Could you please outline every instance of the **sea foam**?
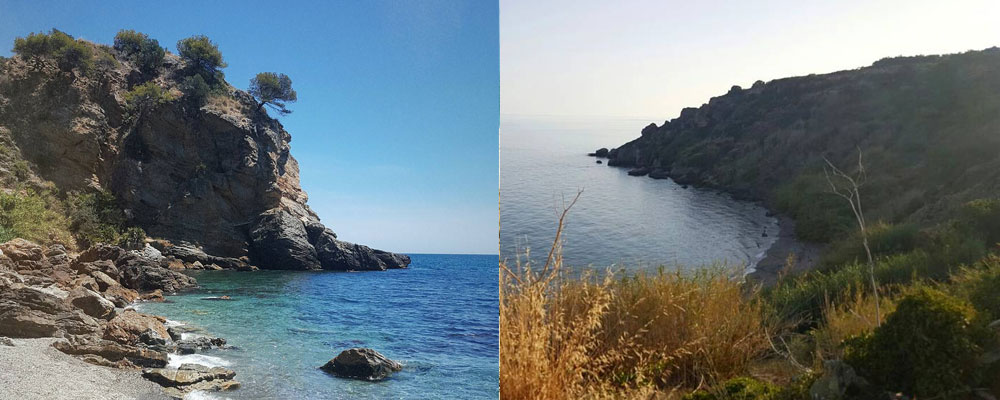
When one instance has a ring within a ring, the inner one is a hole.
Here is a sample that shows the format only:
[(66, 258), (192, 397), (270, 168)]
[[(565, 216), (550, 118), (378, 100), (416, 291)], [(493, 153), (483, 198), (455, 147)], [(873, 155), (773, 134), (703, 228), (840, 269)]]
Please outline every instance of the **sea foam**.
[(186, 363), (199, 364), (209, 367), (228, 367), (232, 363), (222, 358), (200, 354), (189, 354), (185, 355), (169, 354), (167, 368), (177, 368)]

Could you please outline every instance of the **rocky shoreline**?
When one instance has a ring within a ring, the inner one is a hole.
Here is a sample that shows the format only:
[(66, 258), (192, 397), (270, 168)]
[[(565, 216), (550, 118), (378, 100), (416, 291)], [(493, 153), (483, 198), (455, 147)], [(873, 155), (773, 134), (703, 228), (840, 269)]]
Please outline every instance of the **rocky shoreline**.
[[(795, 234), (795, 223), (793, 219), (787, 216), (779, 214), (773, 214), (778, 220), (779, 230), (777, 240), (765, 251), (764, 256), (745, 277), (748, 282), (759, 283), (766, 287), (774, 285), (783, 274), (795, 274), (811, 270), (816, 266), (823, 245), (802, 241)], [(686, 189), (689, 184), (710, 187), (728, 193), (738, 200), (761, 202), (749, 196), (744, 192), (737, 192), (729, 191), (723, 188), (706, 185), (699, 185), (698, 179), (689, 179), (684, 176), (677, 177), (662, 169), (652, 169), (645, 167), (630, 168), (617, 161), (618, 157), (618, 149), (601, 148), (592, 153), (588, 153), (588, 157), (609, 158), (607, 165), (613, 167), (617, 166), (629, 168), (628, 175), (638, 177), (647, 176), (653, 179), (671, 179)]]
[[(53, 371), (33, 371), (34, 363), (26, 360), (31, 354), (49, 359), (52, 365), (82, 372), (90, 364), (94, 369), (79, 374), (70, 371), (68, 379), (85, 379), (91, 375), (114, 382), (140, 376), (162, 388), (159, 393), (166, 397), (180, 398), (193, 391), (217, 391), (237, 389), (236, 372), (227, 369), (188, 363), (171, 363), (172, 356), (195, 353), (206, 349), (227, 347), (224, 339), (201, 336), (186, 338), (179, 327), (168, 327), (164, 318), (137, 312), (132, 306), (139, 301), (163, 301), (163, 294), (196, 287), (196, 280), (173, 269), (197, 266), (166, 256), (148, 244), (143, 250), (127, 250), (116, 246), (96, 245), (78, 254), (69, 254), (62, 245), (42, 246), (21, 239), (15, 239), (0, 245), (0, 338), (0, 359), (10, 359), (9, 368), (30, 368), (32, 379), (19, 375), (2, 390), (21, 394), (20, 385), (31, 385), (38, 376), (46, 376)], [(116, 394), (112, 383), (108, 392), (115, 398), (150, 398), (146, 384)], [(88, 397), (106, 397), (102, 392)], [(70, 395), (60, 390), (59, 395)]]

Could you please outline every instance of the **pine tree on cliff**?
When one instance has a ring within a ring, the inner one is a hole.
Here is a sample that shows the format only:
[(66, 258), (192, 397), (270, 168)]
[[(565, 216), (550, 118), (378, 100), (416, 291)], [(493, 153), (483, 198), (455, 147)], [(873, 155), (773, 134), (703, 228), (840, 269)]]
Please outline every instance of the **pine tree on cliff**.
[(249, 92), (259, 103), (257, 108), (260, 109), (266, 104), (283, 116), (293, 112), (286, 108), (285, 102), (295, 102), (297, 99), (297, 92), (291, 87), (292, 83), (290, 78), (286, 75), (272, 72), (263, 72), (258, 74), (251, 81)]

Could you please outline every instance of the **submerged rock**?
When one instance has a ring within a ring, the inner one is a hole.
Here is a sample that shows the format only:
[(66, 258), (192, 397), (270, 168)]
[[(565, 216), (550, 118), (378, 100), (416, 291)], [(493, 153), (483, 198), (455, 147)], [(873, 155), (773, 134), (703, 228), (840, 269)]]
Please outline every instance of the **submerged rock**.
[(402, 366), (398, 363), (387, 358), (375, 350), (367, 348), (353, 348), (344, 351), (321, 367), (321, 369), (340, 377), (346, 378), (368, 380), (381, 380), (386, 378), (393, 373), (401, 370)]

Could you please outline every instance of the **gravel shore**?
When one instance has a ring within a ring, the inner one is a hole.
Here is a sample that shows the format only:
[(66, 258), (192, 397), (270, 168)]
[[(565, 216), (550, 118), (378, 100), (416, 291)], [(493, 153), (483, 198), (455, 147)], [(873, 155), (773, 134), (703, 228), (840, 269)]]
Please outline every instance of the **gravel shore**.
[(794, 254), (795, 261), (792, 269), (784, 272), (795, 274), (812, 269), (818, 261), (822, 246), (818, 244), (803, 242), (795, 237), (795, 224), (793, 220), (785, 216), (778, 216), (779, 222), (778, 240), (765, 252), (765, 257), (756, 264), (755, 270), (747, 275), (747, 280), (761, 283), (765, 286), (773, 285), (786, 267), (786, 260), (790, 254)]
[(126, 371), (89, 364), (56, 350), (49, 345), (57, 339), (49, 338), (40, 339), (11, 339), (15, 346), (10, 346), (0, 343), (0, 399), (153, 399), (168, 399), (158, 385), (142, 378), (139, 371)]

